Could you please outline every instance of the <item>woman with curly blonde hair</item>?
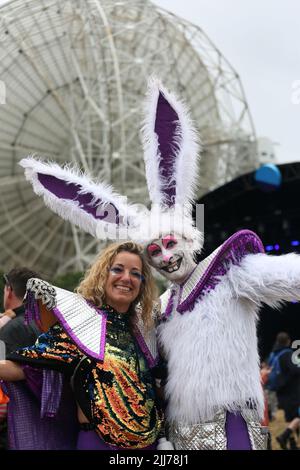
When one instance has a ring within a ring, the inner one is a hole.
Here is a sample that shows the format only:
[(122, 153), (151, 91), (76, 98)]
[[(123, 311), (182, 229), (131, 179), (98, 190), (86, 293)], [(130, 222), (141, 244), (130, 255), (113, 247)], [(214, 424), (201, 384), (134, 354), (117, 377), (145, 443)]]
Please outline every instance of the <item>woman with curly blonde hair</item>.
[[(120, 253), (124, 252), (131, 253), (140, 258), (142, 265), (141, 273), (142, 277), (142, 282), (138, 283), (140, 287), (138, 295), (132, 302), (130, 306), (130, 312), (132, 317), (134, 317), (136, 305), (140, 304), (141, 317), (147, 330), (153, 327), (153, 320), (152, 315), (153, 309), (153, 305), (158, 296), (157, 289), (148, 263), (145, 257), (144, 251), (142, 247), (136, 243), (131, 241), (127, 241), (122, 243), (115, 243), (108, 246), (99, 256), (87, 272), (84, 278), (76, 290), (80, 294), (86, 299), (90, 301), (97, 306), (100, 306), (107, 301), (106, 296), (105, 289), (110, 273), (112, 273), (111, 268), (116, 257)], [(133, 272), (133, 279), (139, 279), (140, 275), (138, 271), (136, 275)], [(116, 276), (116, 270), (114, 267), (114, 276)]]
[(45, 368), (58, 370), (67, 376), (72, 376), (71, 380), (73, 391), (77, 405), (77, 414), (80, 429), (76, 448), (82, 450), (154, 449), (160, 432), (162, 417), (155, 390), (155, 380), (150, 369), (155, 366), (155, 334), (152, 314), (156, 291), (150, 268), (146, 261), (141, 247), (133, 241), (109, 245), (100, 255), (87, 272), (75, 294), (54, 287), (42, 281), (32, 280), (29, 289), (29, 299), (33, 292), (35, 297), (49, 306), (55, 305), (52, 309), (58, 320), (50, 329), (40, 336), (34, 346), (20, 350), (10, 355), (10, 361), (0, 364), (0, 378), (11, 381), (25, 379), (25, 371), (19, 364), (41, 364)]

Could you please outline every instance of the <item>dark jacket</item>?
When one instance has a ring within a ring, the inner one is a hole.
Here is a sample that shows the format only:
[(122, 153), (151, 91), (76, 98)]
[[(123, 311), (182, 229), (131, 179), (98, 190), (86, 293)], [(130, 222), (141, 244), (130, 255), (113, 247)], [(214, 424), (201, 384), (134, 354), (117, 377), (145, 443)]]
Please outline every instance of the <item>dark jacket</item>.
[[(279, 359), (280, 369), (281, 367), (281, 372), (284, 376), (285, 380), (285, 385), (278, 390), (277, 395), (279, 404), (283, 409), (287, 406), (300, 406), (300, 367), (292, 361), (292, 356), (295, 351), (291, 349), (283, 354)], [(280, 350), (281, 349), (277, 349), (276, 352)]]
[(13, 310), (17, 316), (10, 321), (0, 329), (0, 341), (4, 341), (6, 348), (6, 355), (20, 348), (33, 345), (40, 334), (41, 334), (39, 330), (36, 325), (32, 321), (29, 325), (25, 325), (24, 321), (25, 309), (23, 305)]

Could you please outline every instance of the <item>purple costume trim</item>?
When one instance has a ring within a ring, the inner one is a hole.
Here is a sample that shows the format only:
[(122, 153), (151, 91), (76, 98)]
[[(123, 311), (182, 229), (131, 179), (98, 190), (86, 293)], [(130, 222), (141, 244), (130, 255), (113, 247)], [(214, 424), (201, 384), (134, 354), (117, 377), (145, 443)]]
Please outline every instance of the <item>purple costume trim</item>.
[(158, 138), (158, 145), (160, 157), (159, 160), (159, 169), (161, 192), (164, 196), (164, 203), (169, 207), (173, 206), (175, 202), (176, 192), (176, 183), (174, 179), (176, 159), (176, 155), (178, 151), (178, 136), (179, 118), (177, 114), (170, 104), (165, 98), (161, 92), (159, 92), (155, 124), (155, 132)]
[(43, 383), (41, 401), (41, 417), (55, 417), (58, 411), (61, 400), (61, 396), (63, 387), (63, 374), (57, 371), (44, 369), (43, 372)]
[(139, 327), (136, 327), (136, 331), (135, 335), (134, 335), (143, 353), (144, 354), (150, 368), (152, 368), (156, 366), (158, 362), (159, 357), (158, 356), (154, 358), (151, 353), (145, 341), (143, 336), (138, 328)]
[(90, 301), (86, 299), (85, 298), (86, 303), (92, 308), (96, 310), (102, 317), (101, 331), (100, 344), (100, 351), (99, 355), (103, 358), (101, 360), (105, 359), (104, 358), (105, 353), (106, 337), (107, 316), (107, 314), (105, 311), (98, 308)]
[(26, 383), (28, 387), (38, 399), (41, 399), (41, 418), (48, 417), (55, 417), (59, 408), (63, 386), (63, 375), (59, 372), (52, 370), (36, 368), (29, 365), (21, 365), (26, 379)]
[(93, 307), (102, 317), (101, 333), (100, 342), (100, 349), (99, 354), (89, 349), (86, 345), (81, 342), (72, 329), (66, 320), (63, 315), (57, 307), (54, 307), (52, 310), (55, 315), (58, 319), (67, 333), (83, 353), (90, 357), (94, 358), (94, 359), (103, 361), (104, 357), (105, 348), (106, 326), (106, 315), (100, 309), (99, 311), (94, 305)]
[[(189, 278), (180, 287), (179, 302), (178, 300), (177, 311), (181, 313), (188, 311), (192, 311), (197, 300), (201, 299), (208, 293), (216, 287), (221, 280), (221, 277), (227, 273), (232, 264), (236, 265), (240, 263), (243, 257), (248, 254), (261, 253), (265, 251), (262, 243), (258, 236), (254, 232), (247, 230), (242, 230), (233, 235), (224, 243), (215, 257), (211, 262), (199, 281), (185, 300), (181, 301), (182, 292), (184, 284), (188, 282)], [(170, 308), (168, 304), (167, 309)]]
[[(5, 382), (4, 389), (10, 400), (8, 408), (8, 437), (10, 450), (71, 450), (76, 448), (76, 444), (78, 429), (76, 406), (72, 393), (68, 388), (64, 388), (63, 398), (61, 401), (58, 412), (55, 418), (41, 417), (41, 404), (40, 397), (33, 396), (33, 383), (37, 377), (35, 373), (32, 378), (30, 388), (28, 382), (23, 381), (11, 382)], [(36, 392), (41, 386), (41, 384), (36, 383), (34, 387)], [(51, 392), (54, 394), (58, 391), (54, 388)], [(26, 372), (28, 379), (29, 375), (29, 367)]]
[[(84, 345), (77, 337), (59, 309), (60, 308), (54, 307), (52, 311), (58, 319), (68, 334), (71, 338), (76, 344), (85, 354), (98, 360), (103, 360), (104, 358), (105, 347), (106, 327), (106, 317), (105, 312), (98, 309), (90, 302), (86, 301), (89, 306), (95, 310), (102, 316), (101, 333), (99, 349), (99, 353), (96, 353)], [(33, 320), (40, 326), (41, 320), (38, 302), (36, 300), (33, 293), (27, 290), (26, 302), (26, 306), (25, 317), (27, 323)]]
[(111, 202), (109, 204), (105, 203), (105, 207), (109, 210), (103, 210), (103, 214), (100, 214), (99, 208), (104, 204), (99, 198), (95, 199), (95, 195), (91, 193), (82, 193), (82, 187), (78, 184), (67, 182), (52, 175), (48, 175), (41, 173), (37, 173), (38, 180), (43, 187), (60, 199), (75, 201), (79, 203), (79, 207), (87, 213), (99, 220), (103, 220), (108, 223), (119, 224), (120, 220), (119, 213), (115, 205)]
[[(248, 432), (246, 423), (241, 415), (227, 412), (226, 419), (225, 429), (227, 441), (227, 450), (251, 450), (251, 443)], [(98, 435), (95, 431), (80, 431), (79, 434), (77, 444), (77, 450), (124, 450), (124, 449), (105, 443)], [(154, 450), (157, 446), (154, 444), (139, 450)]]
[(227, 440), (227, 450), (252, 450), (251, 442), (249, 436), (246, 422), (240, 414), (236, 414), (228, 412), (227, 411), (225, 428)]
[(172, 290), (167, 305), (166, 309), (163, 315), (164, 320), (165, 319), (168, 318), (171, 314), (173, 310), (174, 298), (174, 296), (176, 292), (175, 290)]
[[(107, 314), (104, 312), (102, 312), (103, 316), (101, 332), (100, 345), (100, 354), (103, 358), (104, 360), (106, 341), (106, 334), (107, 318)], [(105, 317), (105, 321), (104, 319)]]
[(39, 307), (38, 303), (35, 298), (33, 293), (31, 291), (27, 291), (26, 296), (26, 306), (25, 310), (24, 321), (27, 326), (31, 321), (35, 321), (39, 326), (41, 321)]
[(37, 398), (40, 398), (42, 393), (43, 385), (43, 370), (27, 365), (20, 364), (24, 373), (26, 382), (28, 387)]
[[(88, 348), (85, 344), (82, 343), (72, 329), (60, 310), (55, 306), (52, 311), (67, 333), (70, 337), (84, 354), (97, 360), (104, 361), (106, 338), (106, 328), (107, 316), (105, 312), (99, 309), (89, 301), (85, 300), (88, 305), (95, 310), (102, 318), (101, 328), (100, 345), (99, 353), (96, 353)], [(37, 324), (40, 324), (41, 320), (38, 303), (35, 299), (33, 293), (27, 290), (26, 305), (26, 320), (28, 321), (35, 320)], [(137, 332), (136, 338), (139, 345), (146, 358), (150, 368), (154, 367), (158, 361), (158, 356), (154, 359), (139, 329), (137, 327)]]
[[(77, 445), (76, 450), (105, 450), (116, 451), (120, 450), (127, 451), (132, 449), (128, 448), (121, 448), (114, 446), (108, 444), (100, 438), (96, 431), (90, 430), (92, 431), (80, 431), (78, 437)], [(156, 450), (156, 445), (155, 443), (141, 449), (134, 449), (137, 450)]]

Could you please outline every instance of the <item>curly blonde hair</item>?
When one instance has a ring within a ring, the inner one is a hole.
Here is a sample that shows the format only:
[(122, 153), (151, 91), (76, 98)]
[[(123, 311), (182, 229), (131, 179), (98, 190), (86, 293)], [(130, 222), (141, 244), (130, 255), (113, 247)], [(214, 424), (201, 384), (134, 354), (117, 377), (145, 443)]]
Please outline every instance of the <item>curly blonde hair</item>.
[[(105, 287), (109, 273), (109, 269), (112, 265), (116, 256), (121, 252), (127, 252), (138, 255), (142, 262), (142, 273), (145, 279), (141, 284), (139, 295), (132, 304), (130, 310), (132, 316), (134, 316), (137, 304), (140, 304), (141, 310), (141, 316), (145, 327), (148, 331), (153, 325), (152, 313), (155, 300), (157, 301), (158, 293), (150, 267), (143, 251), (143, 247), (136, 243), (131, 241), (112, 244), (102, 251), (96, 260), (88, 270), (83, 279), (76, 290), (83, 297), (99, 307), (105, 303)], [(134, 318), (132, 323), (134, 327)]]

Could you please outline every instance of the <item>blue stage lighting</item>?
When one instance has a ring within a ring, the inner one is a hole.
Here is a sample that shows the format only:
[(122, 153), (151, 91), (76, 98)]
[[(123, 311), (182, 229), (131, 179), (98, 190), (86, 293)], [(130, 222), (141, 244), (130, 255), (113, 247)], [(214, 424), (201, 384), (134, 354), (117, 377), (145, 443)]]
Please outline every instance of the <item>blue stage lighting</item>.
[(274, 248), (277, 252), (280, 248), (279, 244), (275, 244), (274, 247)]
[(272, 251), (274, 249), (273, 245), (269, 245), (265, 246), (266, 251)]
[(291, 246), (299, 246), (300, 244), (300, 242), (298, 240), (294, 240), (292, 241), (291, 242)]

